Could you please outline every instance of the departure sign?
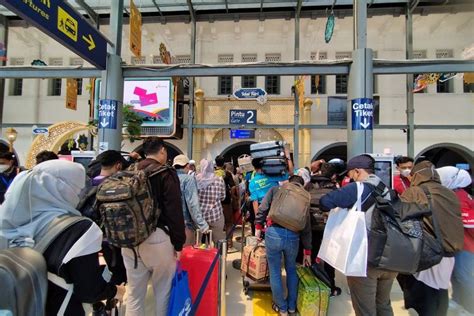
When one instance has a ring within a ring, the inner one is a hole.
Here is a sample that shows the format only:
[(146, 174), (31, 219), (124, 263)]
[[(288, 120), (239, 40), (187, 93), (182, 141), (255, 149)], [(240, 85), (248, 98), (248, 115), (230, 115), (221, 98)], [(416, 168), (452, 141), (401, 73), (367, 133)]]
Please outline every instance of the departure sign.
[(100, 69), (106, 69), (107, 44), (106, 38), (92, 26), (76, 11), (65, 1), (61, 0), (37, 0), (33, 1), (19, 0), (0, 0), (0, 4), (6, 7), (26, 21), (32, 24), (95, 66)]
[(374, 104), (373, 99), (365, 98), (355, 99), (351, 100), (352, 124), (352, 130), (373, 130), (374, 114)]

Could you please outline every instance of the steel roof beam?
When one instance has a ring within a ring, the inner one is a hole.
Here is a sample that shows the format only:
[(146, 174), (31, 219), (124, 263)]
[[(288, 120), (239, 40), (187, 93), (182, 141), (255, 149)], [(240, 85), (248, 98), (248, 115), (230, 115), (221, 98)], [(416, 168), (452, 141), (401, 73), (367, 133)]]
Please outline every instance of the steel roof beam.
[[(160, 65), (123, 66), (124, 77), (155, 77), (160, 76), (169, 77), (173, 76), (194, 77), (213, 77), (226, 75), (231, 76), (254, 75), (258, 76), (275, 75), (287, 76), (302, 75), (312, 75), (316, 74), (325, 75), (348, 74), (351, 63), (350, 59), (336, 62), (316, 62), (272, 63), (252, 64), (218, 65), (185, 64), (172, 66)], [(436, 60), (374, 60), (374, 74), (383, 75), (425, 73), (453, 73), (474, 72), (474, 61), (468, 60), (453, 60), (440, 59)], [(0, 68), (0, 78), (86, 78), (101, 77), (101, 71), (94, 68), (60, 67), (5, 66)]]
[(192, 0), (187, 0), (187, 3), (191, 18), (192, 23), (193, 22), (196, 21), (196, 17), (194, 9), (192, 4)]
[(76, 3), (82, 7), (87, 13), (92, 21), (94, 23), (96, 27), (99, 27), (99, 15), (83, 0), (76, 0)]

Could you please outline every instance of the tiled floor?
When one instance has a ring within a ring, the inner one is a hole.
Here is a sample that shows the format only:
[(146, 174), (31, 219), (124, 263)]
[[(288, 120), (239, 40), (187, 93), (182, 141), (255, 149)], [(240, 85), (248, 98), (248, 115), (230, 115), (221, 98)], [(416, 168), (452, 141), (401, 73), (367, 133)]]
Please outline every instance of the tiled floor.
[[(240, 259), (240, 252), (229, 254), (227, 258), (226, 272), (227, 276), (226, 285), (226, 315), (231, 316), (257, 316), (278, 315), (272, 311), (255, 313), (251, 296), (244, 295), (240, 271), (232, 268), (232, 261), (236, 259)], [(337, 274), (336, 278), (336, 282), (342, 289), (342, 294), (337, 297), (330, 298), (329, 316), (346, 316), (355, 315), (352, 306), (345, 279), (341, 274)], [(403, 308), (403, 296), (397, 282), (394, 282), (391, 295), (393, 309), (396, 316), (409, 315), (418, 315), (414, 310), (407, 311)], [(152, 316), (154, 313), (154, 308), (152, 290), (150, 285), (147, 297), (146, 316)], [(451, 308), (447, 316), (474, 316), (466, 313), (462, 313), (457, 310)], [(260, 295), (264, 297), (258, 299), (262, 300), (259, 302), (260, 306), (268, 306), (265, 300), (270, 301), (270, 295)], [(240, 243), (235, 242), (234, 246), (240, 250)], [(240, 234), (240, 232), (236, 232), (235, 236)], [(124, 315), (123, 310), (119, 315)]]

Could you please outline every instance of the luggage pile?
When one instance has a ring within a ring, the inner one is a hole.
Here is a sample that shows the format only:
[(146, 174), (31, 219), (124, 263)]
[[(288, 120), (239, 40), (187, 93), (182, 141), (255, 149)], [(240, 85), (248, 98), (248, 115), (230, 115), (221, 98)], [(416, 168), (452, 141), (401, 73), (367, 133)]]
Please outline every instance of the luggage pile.
[(285, 155), (285, 150), (286, 142), (282, 141), (268, 141), (250, 145), (250, 152), (253, 159), (262, 158), (262, 172), (270, 176), (280, 176), (285, 174), (287, 169), (287, 161)]
[(331, 292), (330, 288), (323, 282), (317, 278), (309, 267), (303, 267), (301, 266), (297, 268), (297, 274), (299, 279), (297, 304), (297, 308), (300, 315), (311, 316), (326, 316), (328, 313), (330, 292)]

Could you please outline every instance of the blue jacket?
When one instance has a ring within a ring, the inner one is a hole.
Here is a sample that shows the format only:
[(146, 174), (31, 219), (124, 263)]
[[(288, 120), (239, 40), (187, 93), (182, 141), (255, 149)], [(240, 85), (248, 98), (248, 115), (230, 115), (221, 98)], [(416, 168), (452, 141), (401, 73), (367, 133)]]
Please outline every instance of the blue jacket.
[(199, 203), (197, 184), (195, 177), (193, 175), (189, 175), (182, 169), (176, 171), (179, 178), (180, 183), (183, 212), (186, 227), (193, 229), (198, 228), (202, 232), (209, 230), (209, 226), (203, 218)]
[[(350, 209), (357, 201), (357, 185), (355, 182), (347, 185), (337, 190), (330, 192), (322, 197), (320, 200), (320, 209), (323, 211), (329, 211), (332, 209), (337, 207)], [(368, 179), (363, 182), (364, 188), (362, 195), (362, 210), (367, 210), (373, 205), (375, 201), (369, 198), (377, 185), (381, 181), (378, 177), (374, 175), (370, 175)], [(385, 194), (390, 190), (386, 189)]]

